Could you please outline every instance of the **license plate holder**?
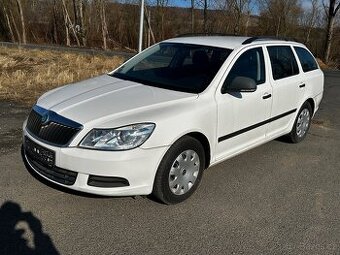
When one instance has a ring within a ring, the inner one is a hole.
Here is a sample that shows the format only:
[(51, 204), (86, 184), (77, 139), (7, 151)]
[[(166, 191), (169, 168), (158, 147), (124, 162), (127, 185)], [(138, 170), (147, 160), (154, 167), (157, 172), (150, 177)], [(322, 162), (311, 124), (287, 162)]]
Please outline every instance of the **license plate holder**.
[(27, 137), (25, 137), (24, 144), (25, 151), (28, 156), (35, 161), (36, 161), (41, 164), (48, 167), (53, 167), (55, 164), (55, 152), (40, 145), (36, 143)]

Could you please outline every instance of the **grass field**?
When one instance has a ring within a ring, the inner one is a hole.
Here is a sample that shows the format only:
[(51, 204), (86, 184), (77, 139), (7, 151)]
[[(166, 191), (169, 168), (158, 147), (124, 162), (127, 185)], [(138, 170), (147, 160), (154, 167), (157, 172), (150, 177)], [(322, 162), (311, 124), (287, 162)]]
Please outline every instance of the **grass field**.
[(49, 90), (56, 87), (88, 78), (105, 73), (113, 69), (123, 62), (123, 58), (117, 57), (95, 56), (73, 53), (69, 53), (54, 51), (31, 50), (0, 47), (0, 100), (8, 100), (30, 105), (34, 103), (40, 95)]

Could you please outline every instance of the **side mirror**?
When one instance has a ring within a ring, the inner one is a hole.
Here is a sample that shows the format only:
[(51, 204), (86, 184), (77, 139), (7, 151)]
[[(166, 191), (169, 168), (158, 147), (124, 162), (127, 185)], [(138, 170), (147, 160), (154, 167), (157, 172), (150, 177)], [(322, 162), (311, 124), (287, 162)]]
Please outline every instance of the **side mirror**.
[(257, 87), (256, 81), (252, 79), (247, 77), (242, 76), (238, 76), (234, 78), (231, 83), (227, 84), (225, 84), (225, 89), (224, 87), (223, 93), (232, 92), (252, 92), (256, 91)]

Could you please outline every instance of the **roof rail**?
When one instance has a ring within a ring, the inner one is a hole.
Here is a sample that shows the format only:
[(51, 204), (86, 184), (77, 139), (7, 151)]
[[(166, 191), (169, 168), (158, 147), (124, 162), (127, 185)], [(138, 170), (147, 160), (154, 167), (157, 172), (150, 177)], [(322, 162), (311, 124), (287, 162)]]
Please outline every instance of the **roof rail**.
[(268, 36), (254, 36), (256, 37), (251, 37), (245, 40), (242, 44), (243, 45), (249, 44), (255, 41), (267, 40), (271, 40), (288, 41), (296, 41), (294, 42), (298, 41), (293, 38), (284, 37)]
[(180, 34), (175, 36), (176, 38), (181, 37), (186, 37), (203, 36), (239, 36), (237, 35), (232, 34), (218, 33), (186, 33), (184, 34)]

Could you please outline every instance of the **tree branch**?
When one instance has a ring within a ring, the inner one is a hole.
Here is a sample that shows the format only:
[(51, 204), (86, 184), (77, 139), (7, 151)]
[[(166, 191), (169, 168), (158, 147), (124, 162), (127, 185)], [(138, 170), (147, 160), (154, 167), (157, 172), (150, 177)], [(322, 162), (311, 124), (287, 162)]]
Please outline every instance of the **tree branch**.
[(340, 8), (340, 2), (339, 2), (334, 11), (334, 17), (336, 15)]

